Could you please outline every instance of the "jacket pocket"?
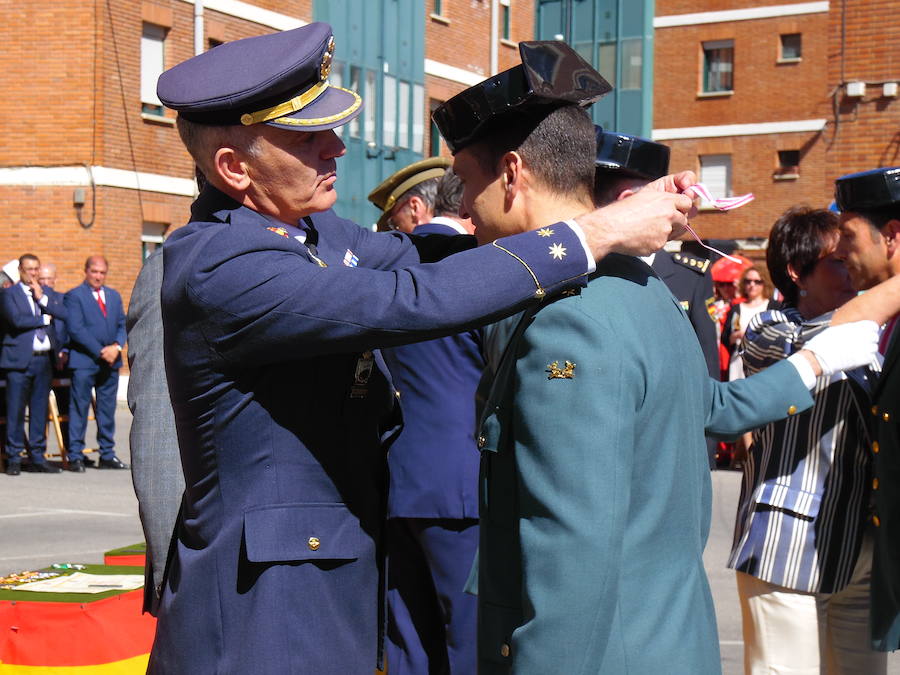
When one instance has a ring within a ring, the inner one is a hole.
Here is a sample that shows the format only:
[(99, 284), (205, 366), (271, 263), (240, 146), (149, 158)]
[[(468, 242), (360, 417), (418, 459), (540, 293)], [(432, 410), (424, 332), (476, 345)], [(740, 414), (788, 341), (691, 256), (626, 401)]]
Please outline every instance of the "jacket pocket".
[(783, 511), (789, 514), (802, 517), (810, 521), (817, 517), (821, 502), (821, 496), (815, 493), (778, 485), (764, 484), (758, 490), (755, 500), (756, 504), (766, 509)]
[(249, 509), (244, 513), (244, 534), (247, 559), (252, 562), (305, 561), (320, 560), (354, 560), (362, 555), (365, 545), (364, 536), (358, 520), (343, 504), (295, 504), (262, 506)]

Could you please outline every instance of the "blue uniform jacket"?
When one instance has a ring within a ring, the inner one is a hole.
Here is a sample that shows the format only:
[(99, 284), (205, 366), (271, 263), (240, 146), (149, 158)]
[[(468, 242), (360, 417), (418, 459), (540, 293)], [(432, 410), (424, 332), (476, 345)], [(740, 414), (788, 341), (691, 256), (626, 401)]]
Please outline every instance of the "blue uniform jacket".
[[(16, 283), (0, 292), (0, 310), (5, 328), (0, 356), (0, 368), (21, 370), (28, 367), (34, 348), (34, 329), (44, 328), (49, 338), (54, 361), (63, 345), (57, 330), (57, 324), (66, 317), (66, 310), (61, 295), (46, 286), (42, 288), (48, 299), (47, 307), (41, 307), (41, 316), (35, 316), (20, 284)], [(53, 318), (50, 324), (45, 326), (42, 313), (50, 314)]]
[[(67, 292), (65, 296), (66, 317), (70, 351), (69, 367), (74, 369), (91, 367), (97, 364), (107, 365), (100, 357), (100, 352), (103, 347), (115, 343), (124, 347), (126, 341), (125, 318), (121, 297), (118, 292), (104, 285), (103, 287), (107, 312), (105, 317), (93, 295), (91, 287), (85, 282)], [(110, 366), (114, 369), (120, 368), (122, 364), (120, 357)]]
[(370, 232), (327, 213), (313, 218), (308, 240), (315, 253), (263, 217), (207, 186), (193, 206), (191, 223), (172, 234), (165, 244), (162, 307), (166, 369), (187, 486), (160, 603), (157, 633), (149, 668), (150, 673), (313, 673), (320, 675), (371, 672), (378, 662), (384, 621), (383, 528), (387, 495), (386, 439), (397, 427), (395, 398), (374, 349), (459, 332), (527, 305), (537, 290), (583, 283), (586, 263), (577, 235), (560, 223), (554, 240), (572, 255), (552, 257), (546, 239), (528, 233), (488, 246), (459, 253), (450, 260), (424, 265), (416, 263), (475, 243), (471, 238), (421, 238), (417, 248), (406, 235)]
[[(386, 349), (383, 353), (398, 393), (403, 416), (403, 430), (391, 447), (388, 457), (390, 480), (388, 517), (474, 519), (478, 517), (477, 489), (479, 454), (475, 444), (475, 392), (484, 367), (480, 330), (469, 330), (452, 336)], [(414, 235), (452, 235), (456, 233), (450, 226), (430, 222), (415, 229)]]
[(700, 348), (682, 308), (648, 266), (634, 258), (613, 255), (603, 259), (587, 288), (578, 296), (560, 298), (534, 313), (526, 312), (511, 336), (501, 359), (487, 355), (497, 373), (485, 402), (478, 443), (482, 446), (479, 584), (479, 674), (508, 674), (711, 675), (720, 671), (715, 614), (702, 559), (710, 522), (711, 487), (703, 431), (727, 436), (812, 404), (812, 399), (791, 364), (777, 364), (758, 377), (724, 385), (709, 377)]

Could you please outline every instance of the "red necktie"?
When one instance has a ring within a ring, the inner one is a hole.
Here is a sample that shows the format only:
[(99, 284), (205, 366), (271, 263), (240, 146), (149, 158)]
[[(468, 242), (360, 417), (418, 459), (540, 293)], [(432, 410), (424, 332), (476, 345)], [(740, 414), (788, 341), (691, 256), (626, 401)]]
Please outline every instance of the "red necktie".
[(104, 317), (108, 316), (107, 315), (107, 311), (106, 306), (103, 300), (102, 296), (98, 290), (96, 295), (97, 302)]

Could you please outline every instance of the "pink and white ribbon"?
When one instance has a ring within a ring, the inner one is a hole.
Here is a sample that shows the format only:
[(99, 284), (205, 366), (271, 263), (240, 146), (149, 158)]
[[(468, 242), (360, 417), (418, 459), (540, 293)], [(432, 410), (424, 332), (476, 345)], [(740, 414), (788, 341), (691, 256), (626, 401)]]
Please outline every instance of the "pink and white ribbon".
[[(714, 198), (705, 185), (700, 182), (685, 189), (683, 193), (691, 192), (695, 195), (700, 197), (720, 211), (727, 211), (738, 208), (747, 204), (755, 198), (753, 193), (748, 193), (744, 195), (734, 197)], [(736, 263), (741, 263), (740, 260), (704, 243), (699, 236), (688, 223), (685, 228), (695, 239), (701, 246), (722, 256)]]

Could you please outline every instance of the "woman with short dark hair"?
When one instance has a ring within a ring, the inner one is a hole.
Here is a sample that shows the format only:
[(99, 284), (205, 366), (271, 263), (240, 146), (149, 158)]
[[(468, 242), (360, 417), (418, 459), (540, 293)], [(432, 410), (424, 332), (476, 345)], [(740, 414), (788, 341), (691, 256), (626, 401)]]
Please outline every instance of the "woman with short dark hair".
[[(728, 566), (736, 570), (743, 621), (745, 672), (845, 673), (860, 672), (875, 675), (886, 672), (885, 653), (872, 651), (868, 632), (871, 536), (867, 531), (868, 503), (872, 487), (868, 435), (864, 413), (869, 409), (868, 385), (878, 364), (817, 381), (813, 408), (757, 430), (745, 466), (733, 547)], [(751, 321), (743, 338), (742, 357), (748, 375), (792, 354), (829, 325), (833, 311), (855, 295), (846, 270), (834, 253), (839, 237), (837, 215), (826, 210), (795, 207), (784, 213), (771, 230), (767, 255), (769, 273), (786, 300), (783, 309), (762, 312)]]

